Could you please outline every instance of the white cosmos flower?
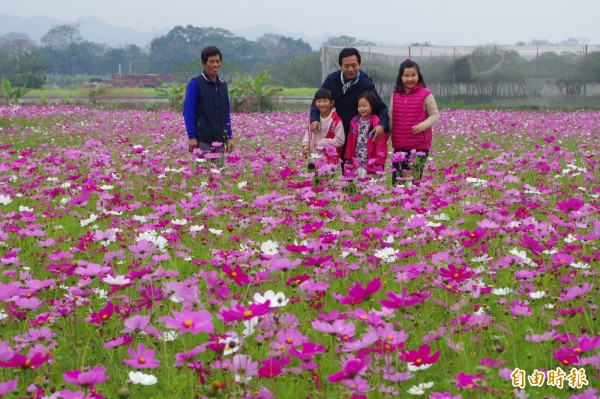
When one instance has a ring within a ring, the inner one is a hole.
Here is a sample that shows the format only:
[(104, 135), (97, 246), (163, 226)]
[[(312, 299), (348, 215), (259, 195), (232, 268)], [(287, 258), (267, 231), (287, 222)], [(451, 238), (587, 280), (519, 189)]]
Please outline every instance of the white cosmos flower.
[(274, 291), (268, 289), (263, 296), (258, 293), (254, 294), (254, 303), (264, 304), (269, 299), (269, 307), (272, 308), (282, 307), (287, 305), (289, 301), (285, 296), (286, 295), (282, 292), (275, 293)]
[(171, 221), (172, 224), (182, 226), (187, 224), (187, 220), (185, 219), (175, 219)]
[(172, 330), (170, 331), (164, 331), (162, 334), (159, 338), (161, 340), (167, 342), (169, 341), (173, 341), (178, 337), (178, 333), (176, 331)]
[(545, 291), (534, 291), (536, 292), (529, 293), (530, 298), (535, 299), (539, 299), (543, 298), (546, 294)]
[(33, 208), (28, 207), (24, 206), (19, 206), (19, 212), (33, 212)]
[(244, 188), (247, 184), (247, 181), (243, 181), (239, 183), (238, 182), (237, 187), (240, 189)]
[(213, 229), (214, 228), (209, 228), (209, 231), (214, 234), (219, 236), (220, 235), (223, 233), (223, 230)]
[(189, 230), (192, 232), (198, 232), (203, 230), (204, 228), (204, 226), (194, 225), (192, 226), (190, 226)]
[(492, 289), (492, 293), (495, 295), (502, 296), (507, 295), (513, 292), (513, 290), (507, 287), (502, 287), (504, 288), (496, 288)]
[(12, 202), (12, 199), (7, 195), (0, 195), (0, 205), (7, 205)]
[(236, 352), (240, 349), (240, 339), (236, 337), (227, 337), (224, 339), (219, 339), (218, 343), (221, 343), (225, 345), (224, 352), (223, 350), (223, 355), (226, 356), (232, 354)]
[(254, 333), (259, 320), (259, 318), (258, 317), (254, 317), (249, 320), (244, 320), (243, 323), (245, 328), (242, 332), (242, 335), (244, 338), (249, 336), (253, 334)]
[(374, 256), (381, 259), (383, 261), (387, 263), (389, 263), (393, 262), (397, 260), (396, 252), (393, 248), (389, 247), (388, 247), (375, 251)]
[(423, 370), (427, 369), (433, 365), (431, 364), (422, 364), (418, 366), (416, 364), (409, 362), (407, 364), (407, 369), (412, 372), (420, 371)]
[(115, 285), (120, 286), (124, 285), (129, 284), (131, 280), (122, 275), (118, 275), (114, 277), (109, 275), (103, 279), (104, 282), (111, 285)]
[(279, 245), (276, 241), (268, 240), (261, 245), (261, 251), (263, 254), (272, 255), (279, 253)]
[(92, 213), (88, 219), (81, 220), (80, 223), (81, 227), (84, 227), (92, 223), (98, 219), (98, 216)]
[(149, 385), (153, 385), (157, 383), (157, 379), (154, 375), (146, 374), (143, 373), (138, 371), (139, 372), (135, 372), (131, 371), (133, 372), (129, 372), (129, 378), (132, 382), (134, 384), (138, 384), (147, 386)]
[(0, 320), (6, 319), (8, 316), (8, 314), (1, 310), (0, 311)]
[(414, 395), (423, 395), (425, 394), (425, 390), (430, 388), (433, 387), (434, 383), (433, 382), (429, 382), (427, 383), (422, 383), (411, 387), (407, 392), (408, 393)]
[(574, 262), (570, 264), (570, 266), (575, 268), (582, 269), (589, 269), (591, 266), (588, 264), (584, 262)]
[(450, 220), (450, 218), (447, 214), (443, 213), (442, 213), (438, 215), (434, 215), (433, 217), (435, 220), (446, 221)]

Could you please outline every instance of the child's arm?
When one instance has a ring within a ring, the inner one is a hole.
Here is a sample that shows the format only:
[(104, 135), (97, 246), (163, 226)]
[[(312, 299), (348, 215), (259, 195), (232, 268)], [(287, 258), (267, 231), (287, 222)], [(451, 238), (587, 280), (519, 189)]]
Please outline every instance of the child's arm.
[(310, 126), (309, 126), (303, 138), (302, 143), (302, 154), (305, 158), (309, 155), (310, 151), (309, 147), (310, 145), (310, 135), (312, 134)]
[(337, 148), (343, 146), (345, 140), (345, 136), (344, 132), (343, 123), (340, 121), (336, 126), (334, 133), (334, 138), (324, 138), (320, 140), (319, 145), (324, 147), (329, 145), (333, 146)]
[(424, 106), (429, 117), (424, 121), (413, 127), (413, 133), (419, 133), (430, 128), (438, 122), (439, 118), (439, 113), (436, 102), (432, 94), (429, 94), (426, 98), (424, 102)]

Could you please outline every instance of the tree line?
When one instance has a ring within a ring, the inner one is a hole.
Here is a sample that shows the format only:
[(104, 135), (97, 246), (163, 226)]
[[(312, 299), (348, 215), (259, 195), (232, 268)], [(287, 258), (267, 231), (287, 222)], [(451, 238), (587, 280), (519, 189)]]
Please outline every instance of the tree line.
[[(106, 75), (119, 72), (138, 74), (155, 73), (175, 75), (177, 81), (184, 82), (200, 70), (199, 61), (201, 50), (208, 45), (214, 45), (220, 48), (224, 55), (224, 73), (230, 78), (237, 73), (254, 74), (267, 70), (275, 84), (291, 87), (315, 87), (320, 84), (321, 68), (319, 51), (315, 51), (303, 40), (267, 32), (255, 41), (248, 40), (222, 28), (186, 26), (176, 26), (164, 35), (157, 37), (145, 48), (132, 44), (117, 48), (86, 40), (82, 37), (78, 23), (65, 23), (54, 26), (42, 36), (39, 44), (23, 33), (11, 33), (0, 36), (0, 76), (7, 79), (15, 86), (39, 88), (45, 84), (47, 75)], [(329, 39), (334, 43), (349, 39), (358, 42), (353, 38), (342, 36)]]

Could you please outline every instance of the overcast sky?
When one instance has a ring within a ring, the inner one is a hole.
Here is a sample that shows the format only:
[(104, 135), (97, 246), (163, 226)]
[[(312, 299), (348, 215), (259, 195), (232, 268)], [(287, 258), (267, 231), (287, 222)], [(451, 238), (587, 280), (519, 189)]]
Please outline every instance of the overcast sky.
[(346, 35), (387, 44), (405, 44), (428, 41), (433, 44), (448, 45), (510, 44), (535, 39), (546, 39), (552, 42), (559, 42), (569, 38), (585, 39), (588, 44), (600, 44), (600, 0), (425, 0), (421, 1), (409, 0), (220, 0), (213, 1), (185, 0), (153, 1), (149, 0), (2, 0), (0, 14), (27, 17), (43, 15), (71, 22), (81, 17), (96, 16), (115, 26), (126, 26), (145, 31), (168, 30), (177, 25), (210, 26), (224, 28), (234, 32), (265, 24), (278, 29), (279, 33), (296, 38)]

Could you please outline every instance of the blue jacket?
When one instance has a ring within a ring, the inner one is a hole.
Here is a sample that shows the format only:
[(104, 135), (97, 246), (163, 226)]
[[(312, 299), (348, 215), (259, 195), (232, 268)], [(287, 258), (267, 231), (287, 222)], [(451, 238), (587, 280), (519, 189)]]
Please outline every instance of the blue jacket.
[(216, 82), (211, 80), (203, 72), (202, 74), (190, 80), (187, 86), (184, 104), (183, 114), (189, 139), (196, 139), (200, 141), (211, 142), (218, 141), (222, 142), (232, 138), (231, 120), (230, 111), (230, 102), (228, 92), (228, 88), (226, 82), (218, 78)]
[[(380, 103), (378, 116), (380, 120), (380, 124), (384, 126), (385, 130), (388, 131), (389, 120), (388, 109), (384, 102), (380, 98), (372, 81), (365, 72), (361, 70), (358, 82), (354, 85), (344, 94), (342, 88), (341, 75), (342, 71), (338, 70), (328, 75), (323, 83), (321, 87), (327, 89), (332, 93), (332, 97), (335, 102), (336, 111), (341, 118), (347, 136), (349, 129), (351, 119), (357, 114), (358, 96), (368, 90), (373, 91), (376, 95)], [(310, 119), (311, 123), (320, 120), (320, 113), (313, 102), (311, 108)]]

